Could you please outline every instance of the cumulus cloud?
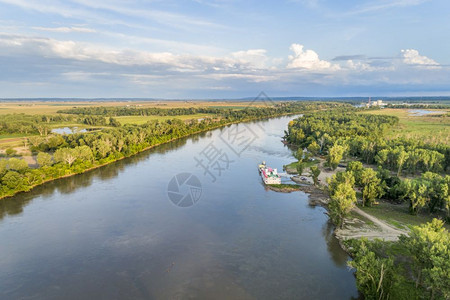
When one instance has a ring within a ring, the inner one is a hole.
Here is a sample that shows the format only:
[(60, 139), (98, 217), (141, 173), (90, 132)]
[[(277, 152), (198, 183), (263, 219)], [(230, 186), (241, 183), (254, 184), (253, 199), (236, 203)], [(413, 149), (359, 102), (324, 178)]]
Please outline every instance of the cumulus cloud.
[(408, 49), (404, 50), (401, 50), (401, 55), (403, 63), (407, 64), (408, 65), (413, 65), (417, 67), (432, 68), (440, 68), (440, 67), (439, 63), (438, 63), (432, 59), (425, 56), (420, 55), (418, 51), (414, 49)]
[(374, 69), (367, 63), (359, 61), (347, 60), (346, 63), (346, 67), (351, 70), (362, 71), (371, 71)]
[(34, 54), (39, 54), (44, 57), (56, 57), (60, 58), (84, 61), (95, 61), (110, 64), (125, 65), (123, 66), (164, 65), (183, 69), (192, 69), (196, 67), (211, 63), (215, 59), (198, 57), (187, 55), (178, 55), (168, 52), (161, 52), (157, 53), (124, 49), (111, 49), (90, 43), (85, 43), (66, 40), (58, 40), (47, 38), (0, 34), (0, 45), (4, 46), (2, 50), (7, 54), (13, 55), (19, 51), (23, 53)]
[(251, 82), (266, 82), (274, 80), (279, 79), (279, 77), (275, 75), (258, 75), (252, 74), (232, 73), (229, 73), (225, 74), (218, 74), (200, 75), (197, 77), (202, 78), (206, 78), (218, 80), (229, 79), (244, 79)]
[(231, 55), (231, 57), (241, 64), (249, 66), (256, 68), (262, 68), (266, 67), (266, 64), (268, 60), (268, 58), (266, 55), (266, 50), (262, 49), (250, 49), (252, 50), (233, 52)]
[[(343, 85), (358, 87), (376, 84), (383, 85), (402, 85), (435, 84), (448, 76), (448, 69), (413, 49), (403, 50), (400, 56), (386, 58), (382, 60), (359, 55), (336, 57), (332, 62), (321, 60), (315, 51), (306, 49), (301, 44), (293, 44), (289, 49), (295, 53), (274, 64), (275, 59), (267, 55), (266, 49), (253, 49), (233, 52), (220, 55), (177, 54), (172, 52), (154, 52), (132, 49), (111, 48), (101, 44), (6, 33), (0, 33), (0, 57), (8, 71), (0, 75), (0, 87), (6, 87), (13, 83), (21, 87), (27, 82), (43, 82), (47, 87), (37, 91), (29, 88), (29, 95), (34, 95), (39, 92), (46, 93), (48, 86), (55, 88), (55, 92), (65, 92), (64, 88), (71, 88), (73, 92), (99, 96), (107, 89), (110, 96), (117, 91), (129, 96), (144, 92), (153, 93), (157, 90), (163, 95), (174, 97), (184, 96), (186, 91), (204, 91), (206, 98), (212, 92), (225, 91), (241, 97), (244, 90), (258, 90), (285, 89), (286, 93), (319, 86), (326, 87)], [(136, 94), (125, 94), (131, 91)]]
[(304, 50), (304, 46), (300, 44), (291, 44), (290, 50), (294, 52), (294, 55), (289, 55), (289, 62), (286, 68), (297, 69), (304, 69), (313, 71), (320, 70), (335, 70), (340, 69), (338, 65), (331, 64), (330, 62), (324, 60), (320, 60), (318, 55), (315, 51), (311, 50)]
[[(234, 52), (227, 56), (214, 56), (183, 54), (175, 54), (171, 52), (155, 52), (141, 51), (129, 49), (113, 49), (97, 44), (47, 38), (5, 34), (0, 34), (0, 54), (11, 56), (18, 55), (37, 55), (47, 58), (57, 58), (95, 63), (100, 63), (116, 65), (132, 68), (137, 68), (152, 67), (152, 72), (163, 71), (173, 71), (182, 73), (189, 72), (224, 73), (236, 74), (241, 73), (249, 73), (256, 72), (261, 69), (266, 69), (266, 61), (268, 60), (265, 49), (255, 49), (251, 50)], [(242, 78), (254, 78), (250, 75), (246, 75)], [(257, 80), (262, 81), (261, 77), (257, 76)]]

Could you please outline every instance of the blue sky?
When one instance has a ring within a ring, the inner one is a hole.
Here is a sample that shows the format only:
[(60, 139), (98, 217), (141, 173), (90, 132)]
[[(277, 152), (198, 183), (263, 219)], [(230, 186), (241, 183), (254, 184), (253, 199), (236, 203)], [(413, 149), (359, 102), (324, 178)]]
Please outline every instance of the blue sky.
[(11, 97), (140, 97), (163, 98), (227, 98), (250, 97), (264, 91), (271, 96), (371, 96), (450, 95), (450, 2), (446, 0), (355, 0), (343, 1), (321, 0), (241, 1), (229, 0), (152, 0), (0, 0), (0, 98)]

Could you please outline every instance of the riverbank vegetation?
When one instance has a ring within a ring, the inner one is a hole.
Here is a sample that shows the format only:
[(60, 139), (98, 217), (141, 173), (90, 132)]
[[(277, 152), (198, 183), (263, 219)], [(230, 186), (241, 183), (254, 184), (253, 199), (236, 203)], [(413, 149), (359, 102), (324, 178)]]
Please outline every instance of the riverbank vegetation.
[[(339, 170), (327, 179), (329, 196), (328, 207), (328, 214), (337, 227), (342, 228), (345, 222), (352, 219), (352, 213), (362, 210), (354, 208), (357, 204), (366, 212), (400, 229), (398, 241), (389, 236), (390, 241), (372, 240), (353, 238), (341, 241), (354, 259), (348, 265), (356, 270), (355, 274), (359, 289), (366, 299), (450, 299), (450, 293), (450, 242), (449, 233), (443, 220), (450, 220), (450, 147), (446, 134), (440, 139), (427, 142), (392, 133), (406, 123), (388, 110), (369, 110), (353, 109), (344, 111), (339, 109), (334, 110), (308, 113), (290, 123), (285, 138), (288, 143), (304, 149), (324, 162), (325, 167), (330, 170)], [(392, 211), (393, 207), (400, 208)]]
[(281, 192), (289, 193), (290, 192), (297, 191), (301, 190), (301, 187), (299, 185), (295, 184), (266, 184), (267, 188), (274, 191)]
[[(395, 202), (408, 202), (410, 206), (410, 212), (415, 215), (422, 209), (426, 207), (431, 214), (445, 209), (447, 217), (450, 217), (450, 176), (448, 172), (450, 168), (450, 144), (429, 144), (418, 141), (403, 138), (395, 139), (387, 139), (386, 135), (398, 124), (398, 118), (394, 116), (363, 114), (356, 110), (343, 112), (337, 109), (332, 111), (308, 113), (290, 123), (285, 138), (288, 143), (295, 144), (301, 148), (314, 149), (320, 155), (326, 155), (327, 165), (332, 169), (336, 169), (337, 165), (345, 158), (358, 161), (349, 163), (345, 172), (350, 173), (355, 179), (352, 189), (358, 189), (362, 195), (361, 206), (372, 206), (381, 196)], [(330, 196), (336, 191), (330, 189)], [(368, 164), (368, 167), (363, 167), (363, 163)]]
[(387, 242), (379, 240), (371, 241), (365, 239), (344, 241), (344, 243), (354, 259), (349, 262), (349, 266), (356, 269), (356, 276), (358, 288), (366, 299), (450, 299), (450, 233), (443, 226), (443, 222), (434, 218), (432, 222), (412, 227), (409, 235), (401, 235), (399, 242)]
[[(27, 191), (35, 186), (47, 181), (83, 172), (132, 155), (159, 144), (200, 132), (234, 123), (308, 111), (326, 109), (344, 105), (331, 103), (310, 103), (288, 102), (266, 107), (260, 107), (237, 110), (231, 109), (206, 109), (205, 111), (216, 112), (213, 118), (208, 118), (187, 120), (171, 119), (163, 121), (154, 120), (141, 125), (121, 124), (109, 115), (86, 115), (84, 108), (81, 115), (68, 116), (64, 115), (52, 117), (49, 122), (58, 118), (72, 118), (89, 120), (89, 125), (98, 124), (98, 120), (108, 120), (103, 129), (91, 132), (83, 132), (65, 135), (49, 134), (48, 130), (27, 139), (31, 152), (36, 153), (37, 168), (30, 168), (24, 160), (16, 158), (0, 160), (0, 197), (10, 196), (22, 191)], [(46, 119), (39, 116), (28, 116), (24, 115), (24, 119), (30, 119), (30, 130), (36, 126), (46, 126)], [(184, 109), (176, 108), (172, 111), (166, 108), (163, 114), (175, 115), (188, 112)], [(92, 108), (94, 112), (110, 111), (109, 109), (99, 108)], [(140, 110), (136, 108), (123, 110), (131, 114), (133, 109)], [(194, 109), (193, 113), (197, 114), (200, 110)]]

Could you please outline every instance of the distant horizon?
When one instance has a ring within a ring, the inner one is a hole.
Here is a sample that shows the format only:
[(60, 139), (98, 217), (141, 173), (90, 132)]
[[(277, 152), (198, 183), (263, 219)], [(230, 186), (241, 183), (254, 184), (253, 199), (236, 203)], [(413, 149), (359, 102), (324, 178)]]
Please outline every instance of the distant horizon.
[[(256, 97), (218, 98), (162, 98), (140, 97), (22, 97), (0, 98), (0, 102), (3, 101), (61, 101), (134, 101), (251, 101), (258, 100), (262, 101), (265, 99)], [(276, 101), (290, 100), (293, 101), (324, 100), (359, 100), (364, 101), (370, 99), (375, 100), (379, 99), (384, 100), (389, 100), (393, 101), (398, 100), (430, 101), (437, 100), (450, 101), (450, 96), (447, 96), (442, 96), (310, 96), (312, 97), (304, 96), (268, 96), (268, 99)]]

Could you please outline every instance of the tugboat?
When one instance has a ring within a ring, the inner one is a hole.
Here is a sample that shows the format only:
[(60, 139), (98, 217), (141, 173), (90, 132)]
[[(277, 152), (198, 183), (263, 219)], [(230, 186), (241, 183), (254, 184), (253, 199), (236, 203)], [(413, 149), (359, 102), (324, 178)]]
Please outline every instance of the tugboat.
[(264, 183), (267, 185), (274, 184), (281, 184), (281, 177), (277, 174), (277, 169), (273, 169), (269, 167), (267, 167), (265, 162), (263, 161), (258, 167), (259, 171)]

